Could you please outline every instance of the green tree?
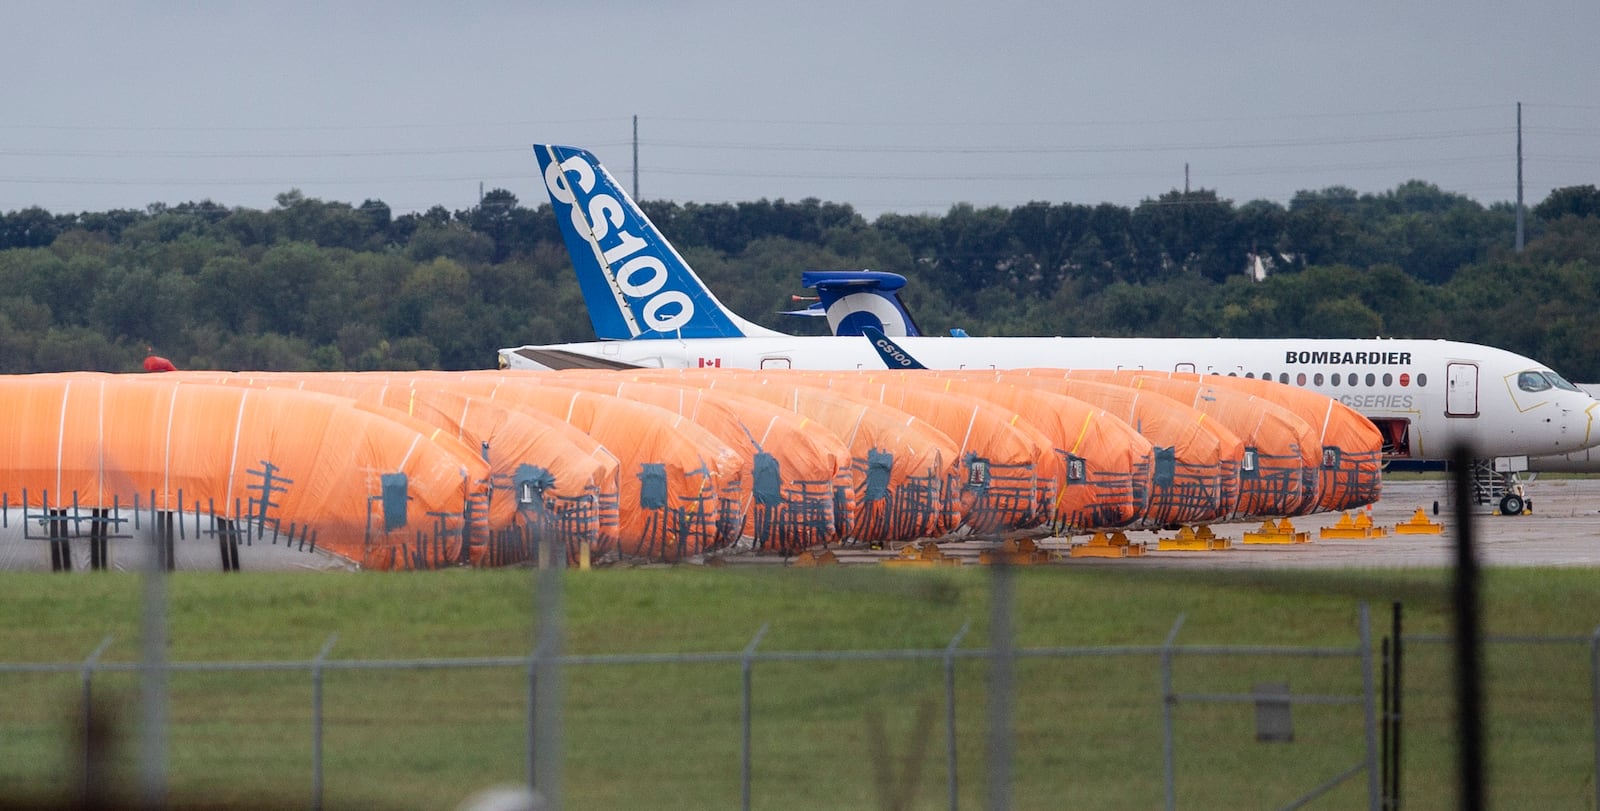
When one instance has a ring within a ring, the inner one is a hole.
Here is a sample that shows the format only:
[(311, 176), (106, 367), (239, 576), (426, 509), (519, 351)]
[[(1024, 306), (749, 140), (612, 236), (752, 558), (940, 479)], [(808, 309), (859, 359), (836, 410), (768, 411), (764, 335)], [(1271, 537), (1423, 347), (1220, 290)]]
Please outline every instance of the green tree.
[(133, 348), (111, 342), (99, 331), (86, 327), (52, 327), (44, 333), (34, 347), (32, 369), (36, 371), (81, 371), (126, 372), (137, 370), (143, 355), (143, 347)]
[[(941, 222), (941, 242), (936, 263), (952, 281), (955, 289), (967, 293), (993, 285), (1002, 285), (1015, 289), (1018, 285), (1018, 273), (1026, 273), (1027, 269), (1018, 259), (1020, 252), (1012, 241), (1013, 234), (1008, 224), (1009, 212), (999, 207), (976, 208), (964, 203), (952, 207)], [(964, 301), (965, 296), (954, 299)]]
[(113, 267), (104, 285), (99, 287), (90, 306), (92, 324), (101, 334), (138, 347), (153, 345), (170, 352), (178, 345), (194, 306), (196, 285), (195, 281), (178, 273), (157, 273), (149, 267), (140, 266), (133, 268)]
[(215, 346), (195, 355), (192, 362), (196, 368), (248, 371), (309, 371), (313, 366), (310, 357), (313, 346), (303, 339), (272, 332), (227, 335)]
[(461, 262), (490, 262), (495, 254), (495, 244), (489, 237), (473, 231), (463, 223), (451, 222), (440, 225), (426, 220), (416, 228), (407, 244), (407, 254), (416, 262), (421, 263), (440, 258), (448, 258)]
[(308, 305), (319, 281), (329, 270), (329, 254), (316, 246), (302, 241), (275, 246), (267, 250), (258, 262), (246, 263), (245, 270), (233, 291), (245, 316), (242, 325), (246, 332), (274, 332), (297, 336), (304, 331), (309, 309)]
[(1355, 218), (1359, 196), (1354, 190), (1344, 187), (1332, 187), (1319, 192), (1302, 191), (1296, 194), (1290, 204), (1285, 224), (1286, 253), (1295, 257), (1302, 267), (1309, 265), (1348, 262), (1348, 246), (1355, 241), (1359, 227)]
[(1073, 263), (1090, 283), (1089, 290), (1098, 290), (1115, 281), (1134, 281), (1137, 253), (1133, 236), (1132, 213), (1130, 209), (1103, 202), (1094, 208), (1089, 217), (1089, 234), (1081, 244), (1074, 248)]
[(1600, 189), (1593, 185), (1582, 185), (1554, 189), (1546, 199), (1533, 208), (1533, 214), (1540, 219), (1546, 221), (1554, 221), (1564, 217), (1592, 218), (1600, 216)]
[(1340, 298), (1319, 300), (1313, 304), (1304, 323), (1304, 336), (1314, 338), (1375, 338), (1383, 332), (1383, 320), (1378, 314), (1369, 308), (1355, 296), (1345, 296)]
[(29, 208), (0, 215), (0, 249), (13, 248), (41, 247), (50, 245), (58, 235), (69, 229), (76, 219), (69, 215), (53, 216), (45, 209), (35, 206)]
[(278, 242), (280, 227), (274, 215), (261, 211), (249, 209), (239, 209), (218, 224), (218, 229), (229, 238), (244, 246), (270, 246)]
[(278, 208), (273, 211), (273, 219), (282, 238), (290, 241), (309, 242), (322, 247), (358, 250), (381, 248), (387, 241), (387, 231), (375, 227), (375, 221), (369, 212), (357, 211), (346, 203), (330, 203), (306, 197), (296, 189), (276, 196)]
[(1171, 191), (1154, 200), (1146, 199), (1133, 211), (1130, 224), (1134, 236), (1141, 246), (1139, 253), (1140, 278), (1146, 281), (1163, 278), (1171, 275), (1196, 273), (1210, 280), (1219, 281), (1242, 270), (1249, 248), (1238, 244), (1231, 201), (1219, 199), (1213, 190), (1200, 189), (1191, 192)]
[(443, 363), (447, 368), (464, 369), (483, 365), (488, 354), (478, 352), (475, 327), (470, 317), (479, 293), (472, 288), (468, 271), (459, 263), (449, 259), (439, 258), (417, 268), (401, 287), (395, 309), (405, 314), (406, 324), (397, 324), (392, 333), (399, 336), (425, 338), (436, 351), (429, 364)]
[(512, 246), (511, 239), (519, 206), (516, 196), (507, 190), (497, 188), (486, 193), (475, 208), (467, 212), (466, 222), (472, 230), (489, 238), (493, 244), (490, 261), (496, 263), (504, 261), (509, 257)]

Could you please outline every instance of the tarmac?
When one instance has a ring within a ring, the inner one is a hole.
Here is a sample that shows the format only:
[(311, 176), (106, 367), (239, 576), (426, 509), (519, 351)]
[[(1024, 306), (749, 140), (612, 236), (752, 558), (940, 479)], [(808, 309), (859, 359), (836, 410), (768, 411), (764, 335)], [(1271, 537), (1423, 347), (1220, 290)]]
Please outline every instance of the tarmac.
[[(1310, 515), (1291, 519), (1292, 534), (1264, 534), (1262, 522), (1214, 524), (1209, 529), (1226, 547), (1201, 551), (1159, 550), (1159, 539), (1175, 537), (1175, 532), (1136, 531), (1125, 534), (1130, 545), (1142, 545), (1142, 554), (1121, 554), (1099, 548), (1096, 556), (1081, 556), (1087, 536), (1030, 539), (1038, 550), (1029, 562), (1059, 565), (1174, 567), (1208, 569), (1391, 569), (1451, 567), (1456, 562), (1459, 521), (1448, 495), (1449, 479), (1385, 481), (1381, 501), (1361, 510)], [(1600, 478), (1540, 479), (1526, 485), (1532, 511), (1515, 517), (1475, 511), (1468, 520), (1474, 539), (1474, 555), (1480, 566), (1600, 567)], [(996, 554), (995, 540), (941, 540), (933, 560), (917, 560), (904, 548), (872, 550), (848, 547), (831, 550), (834, 563), (853, 564), (894, 561), (911, 565), (972, 565)], [(1434, 525), (1439, 534), (1404, 533), (1396, 529), (1401, 523), (1425, 533)], [(723, 562), (756, 562), (736, 553)], [(1271, 543), (1244, 542), (1251, 537)]]

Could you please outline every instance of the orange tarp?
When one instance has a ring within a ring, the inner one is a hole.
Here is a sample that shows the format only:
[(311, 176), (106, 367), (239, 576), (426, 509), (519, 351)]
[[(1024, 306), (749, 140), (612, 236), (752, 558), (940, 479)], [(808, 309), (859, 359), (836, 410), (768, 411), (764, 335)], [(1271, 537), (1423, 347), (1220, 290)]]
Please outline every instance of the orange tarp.
[(1136, 371), (1076, 370), (1052, 370), (1066, 376), (1109, 381), (1156, 391), (1204, 412), (1234, 431), (1246, 445), (1240, 469), (1240, 498), (1235, 514), (1240, 517), (1300, 515), (1316, 510), (1316, 475), (1322, 451), (1314, 432), (1304, 420), (1282, 405), (1232, 389), (1220, 388), (1204, 383), (1143, 375)]
[(1320, 460), (1320, 446), (1306, 447), (1306, 443), (1316, 441), (1308, 424), (1283, 406), (1230, 389), (1217, 390), (1212, 387), (1163, 378), (1141, 377), (1132, 372), (1089, 369), (1035, 368), (1010, 370), (1010, 374), (1052, 378), (1096, 380), (1152, 390), (1197, 409), (1235, 434), (1243, 444), (1239, 474), (1240, 490), (1233, 517), (1299, 515), (1315, 507), (1315, 488), (1307, 486), (1307, 478), (1315, 476), (1314, 463), (1309, 473), (1306, 459)]
[(933, 371), (907, 371), (880, 373), (860, 373), (866, 380), (921, 387), (934, 392), (973, 396), (1007, 409), (1044, 434), (1051, 444), (1054, 465), (1040, 467), (1054, 476), (1055, 497), (1051, 506), (1050, 530), (1057, 533), (1126, 526), (1140, 517), (1147, 507), (1153, 472), (1153, 449), (1151, 443), (1124, 421), (1085, 401), (1045, 390), (956, 373)]
[[(565, 545), (569, 558), (576, 558), (582, 544), (589, 543), (592, 556), (612, 555), (618, 544), (621, 465), (619, 458), (597, 440), (564, 421), (536, 411), (511, 409), (486, 399), (448, 390), (447, 385), (420, 378), (408, 389), (393, 386), (385, 392), (386, 404), (427, 411), (433, 419), (458, 426), (463, 435), (487, 446), (494, 486), (492, 492), (496, 508), (507, 502), (516, 508), (520, 523), (495, 534), (484, 564), (504, 565), (532, 559), (534, 546), (550, 531)], [(534, 490), (531, 503), (519, 488)]]
[[(285, 390), (256, 390), (181, 382), (169, 377), (85, 374), (0, 377), (0, 397), (7, 405), (8, 418), (0, 429), (0, 475), (8, 502), (48, 510), (137, 506), (167, 514), (203, 513), (230, 526), (251, 525), (253, 539), (296, 530), (319, 547), (371, 568), (429, 568), (465, 562), (460, 541), (468, 503), (483, 500), (488, 468), (480, 459), (462, 455), (455, 439), (434, 437), (339, 397)], [(390, 482), (403, 498), (385, 499), (384, 474), (404, 474), (404, 483)]]
[[(1217, 382), (1225, 379), (1219, 376), (1188, 375), (1181, 378), (1164, 372), (1151, 373), (1144, 370), (1123, 370), (1116, 373), (1126, 384), (1141, 387), (1153, 387), (1179, 397), (1192, 393), (1196, 403), (1203, 402), (1215, 408), (1239, 395), (1247, 397), (1252, 405), (1259, 405), (1264, 411), (1263, 419), (1255, 425), (1256, 446), (1263, 456), (1264, 464), (1279, 464), (1287, 466), (1286, 456), (1280, 459), (1278, 451), (1268, 452), (1266, 448), (1277, 445), (1275, 441), (1262, 439), (1280, 430), (1295, 437), (1287, 447), (1298, 450), (1301, 485), (1301, 504), (1288, 514), (1306, 514), (1318, 511), (1321, 466), (1323, 453), (1318, 433), (1305, 418), (1282, 402), (1259, 396), (1225, 384), (1219, 390)], [(1241, 468), (1241, 479), (1249, 476), (1249, 459)], [(1275, 423), (1284, 427), (1272, 431)]]
[[(206, 379), (228, 384), (319, 391), (389, 408), (448, 431), (465, 443), (468, 451), (485, 457), (491, 467), (487, 531), (474, 536), (473, 563), (483, 565), (504, 565), (533, 559), (536, 544), (547, 534), (555, 534), (573, 558), (583, 543), (589, 543), (593, 555), (602, 556), (616, 547), (618, 526), (618, 459), (595, 440), (565, 422), (540, 412), (517, 412), (479, 397), (448, 391), (440, 380), (401, 373), (215, 373), (183, 372), (178, 379)], [(529, 484), (538, 494), (531, 503), (519, 503), (518, 482)]]
[(797, 372), (768, 372), (757, 376), (779, 376), (882, 403), (920, 417), (956, 442), (961, 466), (960, 493), (963, 523), (975, 532), (986, 533), (1039, 526), (1049, 518), (1053, 496), (1053, 477), (1038, 474), (1038, 467), (1057, 464), (1049, 438), (1008, 409), (972, 396), (934, 392), (919, 388), (873, 382), (849, 372)]
[(656, 406), (582, 390), (549, 386), (532, 377), (489, 372), (434, 374), (439, 381), (450, 379), (449, 390), (481, 396), (516, 409), (535, 409), (560, 418), (596, 438), (622, 461), (620, 551), (624, 556), (673, 562), (736, 542), (744, 524), (743, 505), (748, 501), (749, 473), (738, 453), (724, 442), (686, 418)]
[(1316, 431), (1322, 448), (1317, 501), (1318, 511), (1345, 511), (1376, 502), (1381, 496), (1382, 449), (1383, 438), (1376, 426), (1361, 413), (1333, 398), (1288, 384), (1247, 377), (1169, 373), (1171, 377), (1236, 388), (1284, 405), (1299, 415)]
[(778, 374), (768, 377), (729, 370), (649, 370), (647, 377), (690, 382), (715, 391), (730, 391), (761, 399), (801, 414), (839, 437), (851, 449), (851, 514), (846, 536), (867, 543), (909, 540), (922, 537), (936, 537), (953, 530), (960, 520), (959, 506), (952, 498), (958, 446), (947, 436), (923, 420), (898, 409), (804, 384), (802, 380)]
[(732, 393), (707, 390), (677, 382), (643, 382), (615, 372), (597, 373), (579, 371), (544, 374), (540, 378), (556, 385), (590, 390), (660, 406), (686, 417), (715, 434), (745, 456), (752, 472), (752, 503), (747, 506), (744, 533), (752, 538), (756, 550), (790, 553), (841, 540), (834, 516), (835, 481), (848, 470), (850, 451), (833, 433), (808, 424), (808, 418), (765, 401)]
[(1235, 510), (1239, 492), (1238, 467), (1243, 445), (1232, 432), (1220, 436), (1216, 422), (1195, 409), (1158, 393), (1098, 381), (1012, 375), (1007, 369), (994, 372), (972, 373), (990, 379), (1013, 381), (1084, 400), (1103, 409), (1129, 425), (1154, 445), (1157, 462), (1148, 506), (1139, 524), (1151, 528), (1210, 522), (1224, 518)]

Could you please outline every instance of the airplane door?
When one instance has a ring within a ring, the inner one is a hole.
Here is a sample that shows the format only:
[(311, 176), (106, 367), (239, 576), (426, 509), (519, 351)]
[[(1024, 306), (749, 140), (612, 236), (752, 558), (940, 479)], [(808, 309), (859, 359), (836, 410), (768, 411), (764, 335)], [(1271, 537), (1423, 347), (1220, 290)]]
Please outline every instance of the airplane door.
[(1174, 372), (1193, 374), (1196, 373), (1196, 367), (1194, 363), (1190, 362), (1180, 362), (1176, 364)]
[(1479, 416), (1478, 403), (1478, 368), (1475, 364), (1465, 363), (1450, 363), (1447, 367), (1447, 383), (1445, 413), (1446, 417), (1475, 417)]

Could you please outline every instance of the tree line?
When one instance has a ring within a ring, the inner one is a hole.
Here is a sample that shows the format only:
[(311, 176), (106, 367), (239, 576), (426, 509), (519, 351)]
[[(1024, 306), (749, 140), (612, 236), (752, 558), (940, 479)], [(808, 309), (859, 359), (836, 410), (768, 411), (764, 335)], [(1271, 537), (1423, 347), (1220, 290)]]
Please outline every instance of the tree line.
[[(1600, 193), (1593, 185), (1558, 189), (1527, 213), (1525, 251), (1514, 251), (1515, 211), (1510, 204), (1485, 205), (1413, 180), (1385, 193), (1360, 194), (1343, 186), (1297, 193), (1287, 205), (1258, 200), (1237, 205), (1209, 190), (1171, 191), (1133, 206), (1032, 203), (1011, 208), (956, 205), (942, 215), (883, 214), (870, 222), (848, 205), (811, 200), (709, 204), (645, 201), (640, 205), (728, 305), (760, 324), (791, 332), (818, 334), (819, 320), (785, 317), (803, 269), (875, 269), (907, 275), (906, 299), (925, 334), (959, 327), (974, 335), (1036, 335), (1439, 338), (1485, 343), (1540, 359), (1574, 380), (1600, 382)], [(490, 368), (499, 347), (594, 338), (551, 208), (523, 206), (512, 192), (497, 188), (471, 209), (396, 215), (380, 200), (353, 205), (284, 192), (270, 210), (224, 207), (209, 201), (68, 215), (32, 208), (0, 214), (0, 374), (76, 370), (133, 371), (151, 351), (190, 369), (385, 370)]]

